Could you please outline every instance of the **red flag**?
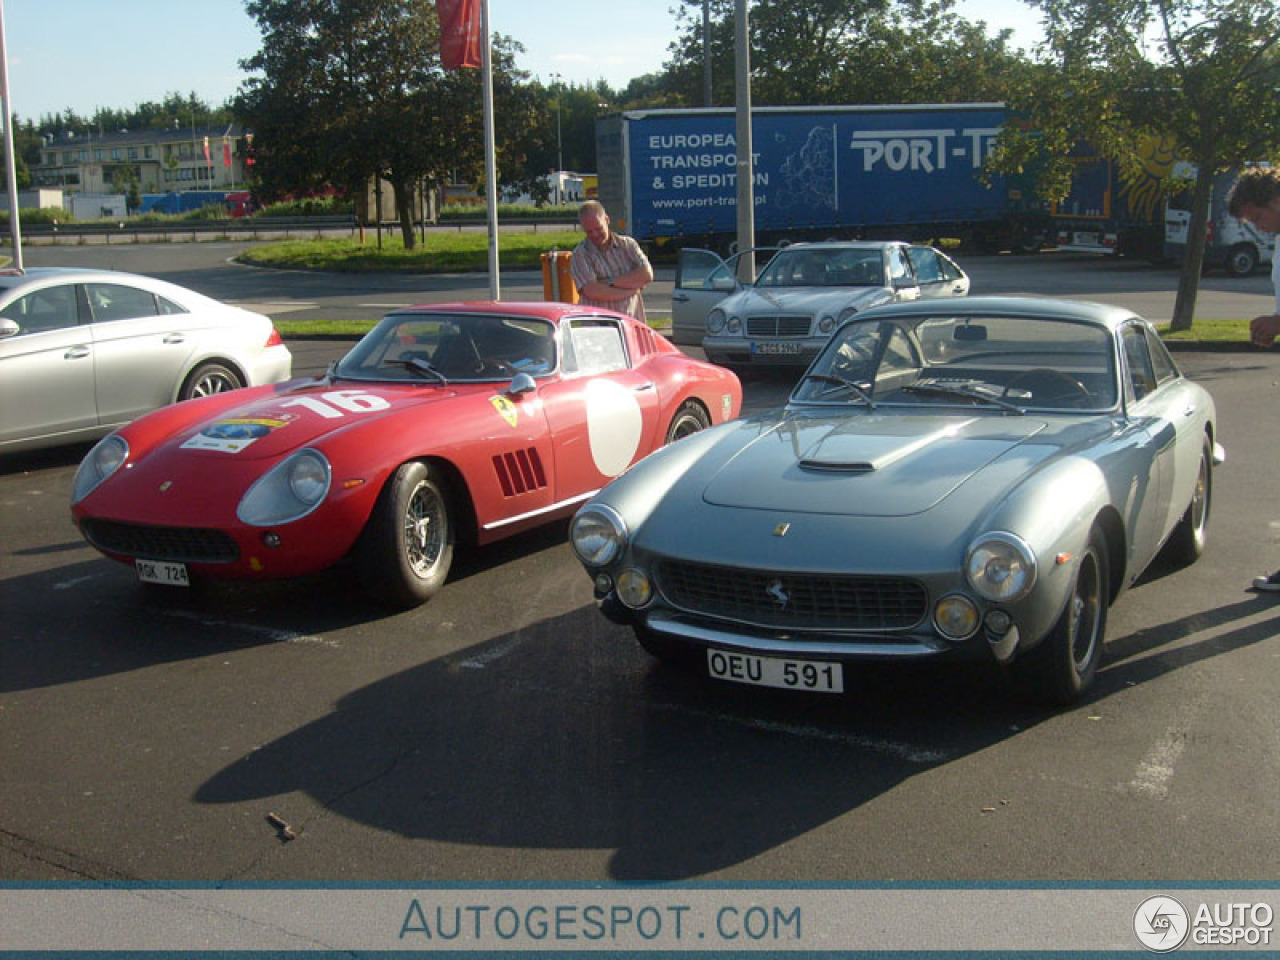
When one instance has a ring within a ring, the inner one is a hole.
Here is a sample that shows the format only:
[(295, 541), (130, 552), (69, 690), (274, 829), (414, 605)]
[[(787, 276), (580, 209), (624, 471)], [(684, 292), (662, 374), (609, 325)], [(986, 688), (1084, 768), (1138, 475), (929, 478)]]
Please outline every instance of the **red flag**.
[(223, 141), (223, 159), (224, 167), (231, 167), (232, 163), (232, 150), (230, 140), (224, 136)]
[(437, 11), (441, 29), (441, 58), (443, 67), (448, 70), (464, 67), (478, 68), (482, 66), (480, 45), (481, 41), (481, 0), (436, 0)]

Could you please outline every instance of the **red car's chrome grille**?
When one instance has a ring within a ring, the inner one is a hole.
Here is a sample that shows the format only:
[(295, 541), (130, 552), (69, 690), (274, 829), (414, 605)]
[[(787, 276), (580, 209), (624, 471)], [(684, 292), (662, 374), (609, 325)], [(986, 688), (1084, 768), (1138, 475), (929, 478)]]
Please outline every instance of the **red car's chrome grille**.
[(531, 490), (543, 488), (547, 485), (546, 475), (537, 450), (533, 448), (493, 456), (493, 461), (499, 483), (505, 496), (509, 497), (526, 493)]
[(691, 613), (782, 629), (845, 631), (905, 630), (921, 622), (927, 614), (927, 593), (920, 583), (905, 578), (779, 573), (755, 571), (667, 560), (657, 565), (655, 573), (659, 589), (672, 605)]
[(767, 316), (751, 316), (746, 319), (746, 331), (749, 336), (758, 337), (769, 337), (774, 336), (791, 337), (808, 336), (812, 319), (808, 316), (769, 315)]
[(224, 532), (210, 529), (155, 526), (124, 523), (99, 519), (87, 518), (81, 521), (81, 528), (88, 541), (102, 551), (138, 558), (176, 562), (205, 563), (231, 563), (239, 559), (240, 551), (235, 541)]

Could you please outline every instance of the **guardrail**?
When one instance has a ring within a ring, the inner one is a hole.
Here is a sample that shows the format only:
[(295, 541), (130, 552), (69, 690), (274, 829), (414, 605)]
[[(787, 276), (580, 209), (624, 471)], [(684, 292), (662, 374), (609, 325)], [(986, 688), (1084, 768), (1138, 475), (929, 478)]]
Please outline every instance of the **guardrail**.
[[(355, 233), (361, 228), (353, 216), (345, 215), (300, 217), (253, 217), (208, 221), (136, 222), (125, 221), (54, 224), (34, 223), (21, 225), (24, 243), (167, 242), (176, 239), (216, 238), (221, 236), (252, 239), (309, 236), (320, 237), (342, 232)], [(552, 218), (515, 218), (499, 222), (500, 230), (524, 230), (536, 233), (540, 229), (577, 229), (576, 219)], [(428, 230), (485, 230), (488, 222), (480, 219), (451, 219), (426, 224)], [(388, 232), (400, 229), (398, 222), (382, 222), (381, 229)], [(378, 230), (378, 225), (364, 225), (366, 233)]]

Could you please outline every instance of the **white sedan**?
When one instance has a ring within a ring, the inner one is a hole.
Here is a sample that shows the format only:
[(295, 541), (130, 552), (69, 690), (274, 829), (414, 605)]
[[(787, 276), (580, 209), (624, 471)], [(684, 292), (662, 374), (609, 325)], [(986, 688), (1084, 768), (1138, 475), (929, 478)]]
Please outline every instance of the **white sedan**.
[(751, 286), (735, 279), (736, 258), (724, 262), (707, 250), (682, 250), (673, 299), (673, 341), (702, 345), (710, 361), (737, 367), (768, 365), (805, 365), (818, 353), (838, 323), (863, 310), (889, 302), (968, 295), (970, 279), (954, 261), (931, 246), (892, 242), (828, 242), (789, 245), (775, 254)]
[(112, 271), (44, 268), (0, 272), (0, 453), (80, 442), (103, 435), (163, 405), (222, 391), (283, 381), (291, 376), (292, 357), (269, 317), (222, 303), (182, 287), (143, 276)]

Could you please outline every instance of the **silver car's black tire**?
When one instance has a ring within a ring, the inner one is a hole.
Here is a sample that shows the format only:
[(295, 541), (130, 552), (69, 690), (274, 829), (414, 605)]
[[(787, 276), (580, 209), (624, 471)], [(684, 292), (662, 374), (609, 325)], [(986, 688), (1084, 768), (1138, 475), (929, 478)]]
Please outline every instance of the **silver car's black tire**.
[(367, 591), (382, 601), (401, 609), (412, 608), (430, 600), (445, 582), (452, 562), (455, 535), (446, 484), (436, 470), (423, 462), (413, 461), (400, 466), (384, 488), (357, 545), (356, 557), (361, 578)]
[(1199, 559), (1205, 548), (1212, 496), (1212, 479), (1213, 465), (1211, 445), (1207, 436), (1203, 442), (1198, 475), (1191, 503), (1171, 535), (1167, 548), (1169, 558), (1180, 564), (1189, 565)]
[(670, 444), (684, 437), (708, 428), (712, 425), (709, 416), (700, 404), (691, 400), (683, 403), (674, 416), (666, 432), (665, 443)]
[(201, 364), (195, 368), (185, 381), (178, 399), (183, 400), (212, 395), (244, 387), (245, 383), (235, 371), (222, 363), (211, 362)]
[(1078, 564), (1073, 588), (1061, 615), (1047, 637), (1018, 664), (1038, 699), (1054, 705), (1067, 706), (1077, 702), (1093, 681), (1103, 653), (1109, 605), (1109, 561), (1103, 534), (1095, 526)]
[(1251, 275), (1257, 267), (1259, 258), (1257, 250), (1252, 244), (1242, 243), (1234, 247), (1229, 251), (1225, 262), (1227, 270), (1232, 276), (1243, 277)]

